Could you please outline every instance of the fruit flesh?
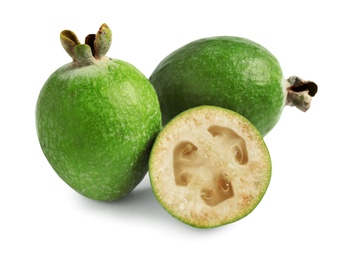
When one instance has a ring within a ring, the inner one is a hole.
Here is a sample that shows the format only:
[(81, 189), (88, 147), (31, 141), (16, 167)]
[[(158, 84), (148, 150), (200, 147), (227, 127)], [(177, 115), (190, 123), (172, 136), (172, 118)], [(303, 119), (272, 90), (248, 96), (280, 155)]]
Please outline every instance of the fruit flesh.
[(166, 210), (175, 217), (190, 225), (206, 228), (218, 226), (236, 221), (250, 213), (257, 205), (263, 196), (269, 183), (271, 174), (271, 163), (268, 151), (259, 133), (250, 123), (234, 112), (208, 106), (204, 106), (189, 110), (181, 114), (169, 123), (158, 136), (151, 154), (149, 169), (150, 178), (155, 195)]

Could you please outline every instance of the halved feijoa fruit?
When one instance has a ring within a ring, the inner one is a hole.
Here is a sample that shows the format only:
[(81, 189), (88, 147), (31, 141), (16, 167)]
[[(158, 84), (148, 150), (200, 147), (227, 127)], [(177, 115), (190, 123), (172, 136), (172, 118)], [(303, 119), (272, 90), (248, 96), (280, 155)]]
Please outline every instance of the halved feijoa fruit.
[(154, 194), (162, 206), (174, 217), (189, 225), (202, 228), (211, 228), (234, 222), (251, 213), (261, 200), (265, 193), (269, 184), (271, 176), (271, 162), (270, 155), (262, 136), (257, 129), (244, 117), (237, 113), (227, 109), (213, 106), (200, 106), (182, 112), (169, 122), (158, 135), (151, 152), (149, 164), (149, 175)]

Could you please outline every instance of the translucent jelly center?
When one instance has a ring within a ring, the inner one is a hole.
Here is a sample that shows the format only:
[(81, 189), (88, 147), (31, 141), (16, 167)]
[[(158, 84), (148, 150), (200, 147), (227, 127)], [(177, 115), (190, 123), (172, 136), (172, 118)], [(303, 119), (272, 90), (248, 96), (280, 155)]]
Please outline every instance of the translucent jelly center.
[(196, 143), (186, 140), (179, 142), (176, 146), (173, 152), (173, 169), (176, 186), (187, 186), (192, 182), (200, 186), (200, 197), (208, 206), (215, 206), (228, 199), (234, 197), (234, 189), (232, 181), (232, 176), (234, 172), (239, 170), (241, 166), (248, 164), (249, 160), (245, 140), (230, 128), (214, 125), (207, 129), (208, 134), (204, 140)]

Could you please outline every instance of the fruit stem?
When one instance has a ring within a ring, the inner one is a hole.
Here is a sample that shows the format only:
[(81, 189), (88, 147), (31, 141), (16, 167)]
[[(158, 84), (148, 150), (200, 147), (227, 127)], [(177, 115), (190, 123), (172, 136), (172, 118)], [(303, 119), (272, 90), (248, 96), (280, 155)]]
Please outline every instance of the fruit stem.
[(69, 55), (73, 60), (73, 62), (79, 65), (84, 66), (92, 64), (104, 57), (110, 48), (112, 40), (112, 33), (107, 24), (103, 23), (96, 34), (89, 34), (85, 39), (85, 44), (81, 44), (78, 39), (74, 32), (69, 30), (65, 30), (60, 33), (60, 38), (62, 46)]
[(318, 88), (316, 84), (315, 83), (310, 81), (306, 81), (296, 76), (293, 76), (289, 78), (288, 77), (287, 81), (289, 85), (286, 89), (287, 91), (287, 96), (286, 105), (293, 106), (297, 107), (299, 109), (304, 112), (305, 112), (310, 108), (310, 104), (312, 99), (312, 97), (314, 97), (317, 92)]

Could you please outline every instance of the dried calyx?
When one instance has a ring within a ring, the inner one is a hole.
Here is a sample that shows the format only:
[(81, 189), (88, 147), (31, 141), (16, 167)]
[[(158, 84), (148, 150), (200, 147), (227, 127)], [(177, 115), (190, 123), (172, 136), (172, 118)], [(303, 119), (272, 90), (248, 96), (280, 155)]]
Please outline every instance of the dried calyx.
[(316, 84), (315, 83), (310, 81), (306, 81), (298, 77), (294, 76), (292, 76), (287, 80), (289, 84), (289, 86), (287, 89), (287, 96), (286, 105), (292, 106), (296, 106), (299, 109), (304, 112), (308, 110), (310, 107), (310, 105), (312, 97), (314, 97), (317, 92), (318, 88)]
[(109, 49), (111, 45), (112, 39), (112, 33), (108, 26), (104, 22), (97, 33), (98, 34), (89, 34), (85, 39), (85, 43), (83, 44), (80, 43), (75, 33), (69, 30), (65, 30), (60, 33), (60, 39), (63, 47), (73, 60), (76, 63), (83, 66), (92, 64), (96, 61), (101, 59), (105, 56)]

